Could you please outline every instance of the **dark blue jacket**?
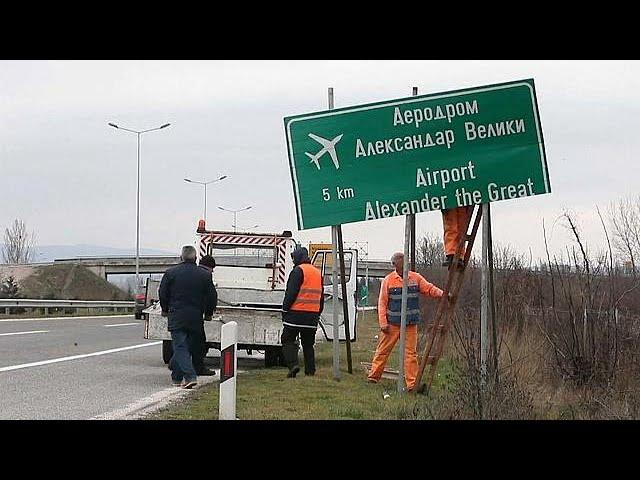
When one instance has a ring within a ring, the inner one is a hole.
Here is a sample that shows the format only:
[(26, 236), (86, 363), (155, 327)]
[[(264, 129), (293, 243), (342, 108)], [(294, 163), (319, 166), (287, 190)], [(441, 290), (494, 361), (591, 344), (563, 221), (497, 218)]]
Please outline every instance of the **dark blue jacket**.
[(194, 263), (184, 262), (167, 270), (162, 278), (159, 290), (159, 296), (162, 312), (168, 312), (168, 330), (184, 329), (198, 332), (203, 321), (203, 315), (209, 316), (213, 314), (216, 301), (216, 294), (212, 279), (211, 274)]

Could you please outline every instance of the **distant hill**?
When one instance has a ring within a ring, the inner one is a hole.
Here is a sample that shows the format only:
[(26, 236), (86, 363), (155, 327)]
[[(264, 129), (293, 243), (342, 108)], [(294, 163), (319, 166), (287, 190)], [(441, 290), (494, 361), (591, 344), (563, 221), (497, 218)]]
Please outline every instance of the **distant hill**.
[[(51, 262), (56, 259), (95, 256), (120, 256), (135, 255), (135, 248), (126, 249), (103, 246), (82, 244), (76, 245), (38, 245), (35, 250), (34, 263), (40, 263)], [(155, 249), (141, 248), (140, 255), (177, 255), (176, 252)]]

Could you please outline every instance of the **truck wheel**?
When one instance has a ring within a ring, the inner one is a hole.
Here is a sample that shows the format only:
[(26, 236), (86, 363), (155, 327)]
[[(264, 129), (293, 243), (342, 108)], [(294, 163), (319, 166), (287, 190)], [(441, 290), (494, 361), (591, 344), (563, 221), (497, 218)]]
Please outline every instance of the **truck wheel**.
[(277, 354), (276, 350), (273, 348), (265, 348), (264, 359), (265, 363), (265, 367), (268, 368), (273, 367), (278, 365), (278, 361)]
[(277, 355), (278, 365), (281, 366), (286, 366), (286, 364), (284, 356), (282, 347), (277, 347)]
[(168, 364), (170, 360), (173, 355), (173, 351), (172, 344), (171, 340), (163, 340), (162, 347), (162, 357), (165, 364)]
[(270, 367), (280, 366), (284, 366), (285, 364), (284, 358), (281, 347), (271, 347), (265, 349), (265, 367), (269, 368)]

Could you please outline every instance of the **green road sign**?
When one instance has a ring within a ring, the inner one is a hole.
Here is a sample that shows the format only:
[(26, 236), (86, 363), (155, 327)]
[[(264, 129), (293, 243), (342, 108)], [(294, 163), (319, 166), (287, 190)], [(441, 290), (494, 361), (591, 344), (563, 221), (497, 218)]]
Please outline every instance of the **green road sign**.
[(366, 284), (362, 286), (361, 291), (361, 304), (365, 306), (369, 305), (368, 304), (368, 288)]
[(395, 216), (550, 193), (549, 179), (533, 79), (393, 100), (288, 117), (284, 121), (299, 230)]

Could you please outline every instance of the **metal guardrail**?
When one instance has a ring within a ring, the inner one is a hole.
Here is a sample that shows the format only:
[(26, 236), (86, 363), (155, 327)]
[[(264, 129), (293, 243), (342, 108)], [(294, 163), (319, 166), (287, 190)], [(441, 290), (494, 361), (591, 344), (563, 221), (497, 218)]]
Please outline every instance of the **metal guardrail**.
[(20, 307), (27, 308), (61, 308), (65, 307), (74, 308), (131, 308), (135, 306), (135, 301), (97, 301), (75, 300), (51, 300), (29, 299), (0, 299), (0, 308)]

